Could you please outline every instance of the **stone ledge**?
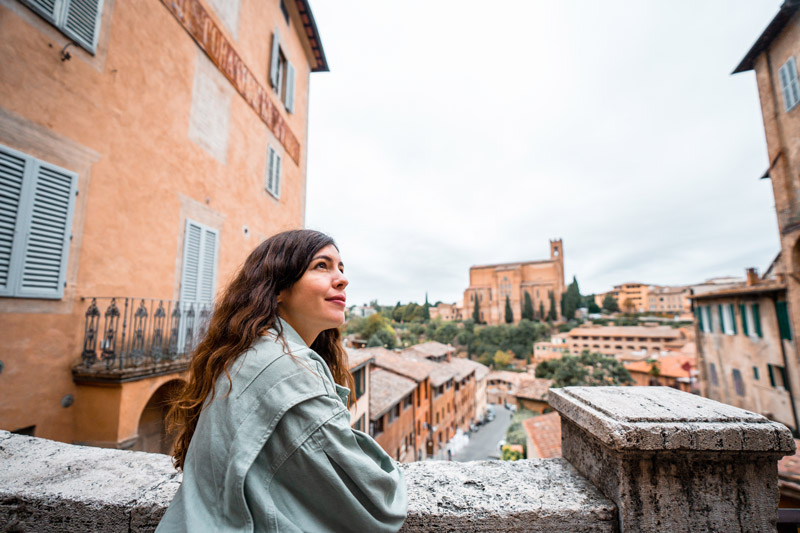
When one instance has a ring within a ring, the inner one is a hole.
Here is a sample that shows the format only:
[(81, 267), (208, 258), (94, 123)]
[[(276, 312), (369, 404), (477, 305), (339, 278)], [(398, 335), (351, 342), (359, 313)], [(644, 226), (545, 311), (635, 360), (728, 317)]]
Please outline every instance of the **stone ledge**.
[(549, 390), (549, 403), (560, 414), (614, 450), (659, 450), (686, 450), (724, 452), (762, 452), (784, 455), (795, 452), (795, 445), (791, 433), (787, 428), (760, 415), (698, 396), (690, 395), (668, 387), (567, 387)]
[[(4, 531), (74, 532), (78, 531), (131, 532), (153, 531), (179, 486), (181, 476), (173, 469), (170, 458), (165, 455), (77, 446), (0, 431), (0, 523), (5, 525)], [(618, 531), (617, 508), (563, 459), (530, 461), (454, 463), (432, 461), (402, 465), (409, 487), (409, 515), (402, 531), (515, 531), (538, 532), (561, 531)]]

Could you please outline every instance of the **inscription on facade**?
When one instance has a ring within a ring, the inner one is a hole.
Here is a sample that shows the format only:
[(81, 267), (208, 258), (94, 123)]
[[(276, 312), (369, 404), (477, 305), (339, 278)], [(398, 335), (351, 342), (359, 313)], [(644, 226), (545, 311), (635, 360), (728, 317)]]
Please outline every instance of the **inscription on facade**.
[(230, 43), (218, 26), (198, 0), (160, 0), (176, 18), (254, 111), (270, 129), (292, 159), (299, 164), (300, 158), (300, 144), (280, 114), (278, 106), (269, 95), (269, 91), (261, 85)]

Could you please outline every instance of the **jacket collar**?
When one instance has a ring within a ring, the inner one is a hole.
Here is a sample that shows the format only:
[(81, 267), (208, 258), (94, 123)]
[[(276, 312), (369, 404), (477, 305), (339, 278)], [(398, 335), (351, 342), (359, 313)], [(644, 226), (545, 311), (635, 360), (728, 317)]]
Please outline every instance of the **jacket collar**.
[(279, 321), (282, 328), (283, 334), (287, 342), (299, 345), (303, 347), (308, 347), (304, 340), (302, 338), (289, 323), (280, 317), (278, 317), (278, 321)]

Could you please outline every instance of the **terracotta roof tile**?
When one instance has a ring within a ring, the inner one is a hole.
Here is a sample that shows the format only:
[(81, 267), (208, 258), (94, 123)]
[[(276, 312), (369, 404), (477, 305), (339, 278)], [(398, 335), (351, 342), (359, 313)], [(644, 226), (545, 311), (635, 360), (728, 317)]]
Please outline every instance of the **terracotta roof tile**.
[(541, 458), (559, 458), (562, 456), (561, 443), (561, 430), (560, 415), (556, 412), (551, 412), (546, 414), (532, 417), (523, 421), (523, 426), (528, 436), (533, 443), (535, 450), (528, 450), (528, 458), (538, 457)]
[(581, 327), (575, 328), (569, 331), (569, 338), (573, 338), (577, 336), (608, 336), (631, 337), (680, 337), (680, 330), (667, 326), (656, 326), (652, 327), (640, 326), (602, 326), (600, 327)]
[(362, 350), (351, 348), (345, 348), (348, 356), (348, 369), (352, 370), (353, 369), (363, 364), (373, 358), (373, 354), (366, 350)]
[(418, 385), (415, 381), (401, 376), (389, 371), (378, 368), (372, 368), (370, 376), (369, 416), (371, 420), (376, 420), (415, 389)]
[(418, 352), (426, 357), (438, 357), (455, 352), (455, 348), (435, 341), (430, 341), (419, 344), (409, 347), (406, 351), (410, 351), (412, 350)]
[[(656, 359), (658, 363), (659, 375), (676, 378), (683, 377), (689, 377), (689, 373), (681, 367), (687, 362), (692, 365), (693, 369), (697, 367), (696, 356), (682, 353), (677, 354), (660, 356)], [(632, 372), (649, 373), (653, 363), (650, 361), (637, 361), (624, 364), (625, 368)]]
[(423, 359), (405, 357), (381, 348), (381, 353), (375, 353), (374, 365), (420, 382), (427, 378), (436, 367), (436, 364)]
[(553, 385), (554, 380), (537, 378), (534, 377), (533, 380), (528, 380), (521, 382), (519, 386), (513, 391), (513, 395), (520, 398), (541, 401), (547, 401), (547, 396), (549, 388)]

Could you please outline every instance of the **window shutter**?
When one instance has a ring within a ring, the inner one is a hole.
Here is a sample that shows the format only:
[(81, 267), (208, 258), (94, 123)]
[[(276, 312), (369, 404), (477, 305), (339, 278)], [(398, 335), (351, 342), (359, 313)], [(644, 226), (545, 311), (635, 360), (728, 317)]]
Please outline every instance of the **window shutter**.
[(275, 157), (275, 162), (274, 185), (274, 191), (276, 196), (280, 196), (281, 178), (281, 173), (282, 159), (280, 155), (276, 154)]
[(268, 190), (271, 192), (273, 191), (273, 185), (274, 181), (273, 179), (275, 167), (275, 158), (276, 154), (274, 149), (270, 146), (268, 149), (267, 178), (267, 182), (266, 185)]
[(791, 57), (787, 62), (786, 67), (787, 72), (789, 93), (792, 99), (792, 108), (800, 101), (800, 88), (798, 85), (798, 73), (795, 58)]
[(739, 304), (739, 309), (741, 317), (742, 325), (742, 331), (745, 336), (749, 336), (748, 324), (747, 319), (746, 304)]
[(20, 209), (25, 182), (24, 178), (26, 169), (30, 164), (28, 158), (9, 151), (0, 150), (0, 295), (11, 295), (15, 285), (12, 269), (12, 258), (15, 251), (19, 247), (14, 247), (15, 237), (22, 239), (18, 225), (23, 225), (24, 211)]
[(729, 310), (731, 319), (732, 327), (732, 334), (735, 335), (738, 333), (737, 328), (735, 311), (734, 306), (734, 304), (729, 304)]
[(726, 330), (724, 322), (723, 312), (722, 305), (718, 303), (717, 307), (719, 322), (720, 328), (720, 332), (724, 334), (726, 333)]
[(705, 309), (706, 315), (707, 332), (713, 332), (713, 323), (711, 311), (711, 307), (706, 305)]
[(779, 68), (779, 79), (783, 96), (785, 112), (791, 110), (791, 95), (789, 87), (788, 64), (785, 64)]
[(200, 275), (200, 257), (202, 244), (203, 230), (202, 226), (194, 222), (187, 220), (184, 241), (184, 252), (182, 268), (180, 298), (181, 302), (193, 302), (198, 300), (198, 282)]
[(218, 241), (218, 231), (187, 219), (185, 234), (183, 262), (181, 280), (180, 300), (187, 303), (194, 302), (209, 303), (213, 301), (216, 272)]
[(54, 24), (58, 24), (58, 20), (61, 12), (62, 0), (21, 0), (33, 10), (47, 20)]
[(285, 107), (289, 113), (294, 113), (295, 89), (295, 70), (292, 64), (287, 61), (287, 77), (286, 86)]
[(776, 383), (774, 373), (773, 365), (769, 364), (767, 365), (770, 383), (772, 387), (776, 387)]
[(278, 30), (276, 26), (273, 36), (271, 53), (270, 70), (270, 81), (273, 88), (278, 90), (279, 66), (279, 50), (280, 46)]
[(792, 339), (791, 329), (786, 301), (777, 301), (775, 303), (780, 335), (782, 339), (788, 340)]
[(763, 337), (761, 326), (759, 304), (757, 303), (752, 304), (753, 324), (755, 333), (759, 337)]
[(87, 48), (90, 52), (94, 54), (96, 47), (97, 38), (102, 10), (102, 0), (66, 0), (67, 2), (62, 26), (65, 33)]
[(73, 173), (68, 172), (38, 160), (35, 165), (35, 179), (32, 183), (33, 191), (27, 237), (22, 241), (24, 248), (21, 273), (17, 295), (29, 297), (62, 298), (65, 277), (73, 208), (77, 176)]

